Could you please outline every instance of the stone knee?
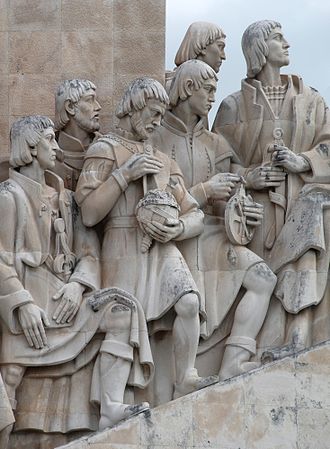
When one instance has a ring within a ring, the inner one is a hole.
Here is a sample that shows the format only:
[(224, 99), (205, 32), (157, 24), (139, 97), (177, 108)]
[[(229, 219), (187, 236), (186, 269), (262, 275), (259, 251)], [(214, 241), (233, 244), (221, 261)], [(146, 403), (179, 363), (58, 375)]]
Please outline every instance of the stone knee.
[(258, 293), (262, 293), (270, 296), (275, 288), (277, 280), (277, 277), (265, 263), (261, 262), (251, 267), (248, 271), (245, 278), (244, 283), (244, 287), (249, 290), (251, 290), (258, 294)]
[(132, 312), (128, 306), (121, 304), (115, 303), (108, 306), (105, 311), (99, 326), (99, 330), (106, 333), (106, 339), (112, 338), (127, 343), (129, 342), (131, 327)]
[(175, 306), (175, 310), (178, 316), (179, 316), (183, 318), (194, 318), (198, 316), (199, 310), (199, 301), (198, 296), (194, 293), (190, 293), (183, 295), (178, 301)]
[(15, 410), (17, 402), (16, 401), (16, 391), (20, 384), (22, 380), (26, 367), (18, 365), (10, 364), (1, 366), (1, 373), (3, 380), (7, 393), (12, 409)]

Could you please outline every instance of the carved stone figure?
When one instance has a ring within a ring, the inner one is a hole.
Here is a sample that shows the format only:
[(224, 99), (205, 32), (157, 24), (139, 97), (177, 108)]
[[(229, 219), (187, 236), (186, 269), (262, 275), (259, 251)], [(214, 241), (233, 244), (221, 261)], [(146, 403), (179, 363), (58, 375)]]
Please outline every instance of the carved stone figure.
[[(214, 100), (217, 78), (213, 69), (202, 61), (193, 60), (184, 63), (176, 70), (170, 90), (170, 110), (166, 112), (162, 125), (153, 135), (153, 144), (177, 162), (184, 175), (184, 179), (189, 191), (203, 209), (205, 216), (205, 225), (204, 232), (196, 238), (181, 242), (179, 246), (193, 274), (205, 304), (208, 319), (202, 331), (202, 338), (208, 338), (218, 328), (230, 310), (241, 287), (247, 290), (237, 307), (230, 335), (227, 341), (220, 372), (220, 379), (231, 377), (256, 366), (248, 362), (250, 358), (256, 351), (255, 339), (263, 323), (268, 307), (270, 297), (276, 282), (276, 278), (260, 257), (255, 254), (244, 246), (234, 245), (228, 239), (224, 224), (224, 212), (226, 203), (240, 179), (239, 175), (230, 173), (232, 152), (225, 140), (205, 129), (203, 120), (207, 115)], [(254, 203), (242, 207), (250, 225), (259, 226), (263, 211)]]
[[(223, 62), (226, 58), (225, 53), (225, 40), (226, 36), (220, 27), (212, 23), (199, 21), (192, 23), (189, 27), (177, 52), (175, 59), (175, 63), (177, 67), (186, 61), (193, 59), (201, 60), (211, 66), (217, 74)], [(175, 72), (175, 71), (166, 71), (166, 86), (168, 93)]]
[[(79, 210), (74, 200), (72, 192), (64, 188), (62, 179), (51, 171), (55, 165), (57, 145), (52, 122), (48, 117), (32, 116), (16, 120), (11, 129), (10, 179), (0, 184), (0, 315), (4, 323), (2, 334), (0, 361), (2, 375), (11, 404), (15, 405), (16, 392), (28, 367), (40, 367), (39, 375), (49, 366), (59, 365), (57, 377), (70, 372), (65, 372), (65, 363), (71, 367), (74, 360), (76, 371), (99, 352), (94, 368), (91, 386), (90, 400), (100, 404), (100, 430), (143, 409), (149, 405), (132, 406), (122, 403), (127, 382), (143, 388), (148, 382), (153, 371), (153, 366), (143, 310), (135, 299), (121, 291), (100, 291), (99, 243), (95, 232), (82, 224)], [(65, 422), (60, 430), (65, 433), (68, 429)], [(96, 340), (92, 340), (96, 333), (101, 336)], [(66, 400), (64, 390), (60, 401)], [(124, 302), (117, 299), (124, 296)]]
[[(109, 285), (124, 288), (136, 296), (141, 303), (148, 321), (150, 334), (162, 330), (173, 329), (175, 366), (176, 376), (174, 397), (178, 397), (202, 387), (216, 380), (199, 377), (194, 367), (200, 329), (200, 314), (203, 315), (196, 285), (184, 260), (177, 248), (175, 242), (192, 237), (200, 233), (203, 227), (203, 213), (197, 208), (197, 204), (185, 189), (181, 173), (176, 163), (160, 152), (155, 150), (145, 142), (159, 124), (168, 103), (168, 97), (163, 87), (156, 81), (149, 78), (142, 78), (134, 81), (129, 85), (120, 102), (117, 111), (119, 122), (117, 133), (105, 135), (89, 148), (78, 184), (75, 197), (81, 207), (83, 220), (86, 226), (93, 226), (103, 220), (105, 228), (102, 249), (102, 283), (104, 287)], [(141, 199), (151, 190), (166, 191), (172, 194), (181, 210), (179, 219), (165, 224), (154, 219), (145, 222), (143, 231), (139, 226), (136, 216), (136, 207)], [(153, 241), (147, 252), (143, 250), (142, 241), (146, 231)]]
[(76, 186), (82, 167), (86, 150), (95, 138), (101, 136), (98, 132), (100, 128), (99, 119), (99, 114), (101, 107), (96, 98), (96, 87), (90, 80), (74, 79), (63, 81), (58, 87), (55, 96), (55, 123), (58, 134), (57, 138), (59, 146), (62, 151), (58, 151), (56, 165), (54, 170), (64, 181), (66, 188), (75, 191)]
[[(274, 21), (259, 21), (249, 26), (243, 34), (242, 46), (247, 64), (247, 78), (243, 80), (241, 90), (227, 97), (220, 106), (213, 128), (215, 132), (224, 136), (237, 154), (243, 166), (241, 173), (247, 180), (247, 185), (256, 201), (264, 205), (265, 218), (249, 247), (268, 261), (279, 277), (275, 293), (288, 313), (286, 342), (289, 346), (284, 351), (274, 352), (272, 357), (280, 357), (310, 345), (312, 341), (312, 315), (319, 312), (310, 306), (319, 304), (324, 296), (329, 295), (328, 273), (330, 256), (329, 223), (329, 173), (330, 123), (329, 112), (322, 98), (315, 89), (306, 86), (300, 77), (293, 75), (280, 75), (281, 68), (289, 64), (289, 45), (284, 37), (280, 24)], [(282, 331), (279, 327), (280, 321), (277, 317), (271, 326), (278, 336)]]

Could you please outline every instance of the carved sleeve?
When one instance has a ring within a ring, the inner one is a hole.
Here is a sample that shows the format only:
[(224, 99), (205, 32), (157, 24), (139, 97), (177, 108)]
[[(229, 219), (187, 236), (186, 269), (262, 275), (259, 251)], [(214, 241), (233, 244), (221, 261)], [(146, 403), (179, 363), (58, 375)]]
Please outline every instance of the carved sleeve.
[(15, 254), (15, 243), (20, 237), (17, 231), (17, 212), (14, 196), (8, 192), (2, 192), (0, 198), (0, 316), (10, 329), (15, 333), (16, 327), (14, 323), (14, 310), (22, 305), (33, 301), (33, 299), (28, 291), (24, 289), (16, 270), (16, 258), (21, 256)]
[(311, 150), (301, 153), (302, 156), (307, 159), (313, 172), (303, 173), (301, 175), (305, 182), (320, 183), (329, 183), (330, 179), (330, 116), (329, 109), (321, 96), (317, 94), (315, 121), (315, 136)]
[[(84, 225), (90, 227), (95, 225), (101, 221), (111, 210), (122, 193), (123, 189), (113, 172), (115, 161), (109, 158), (95, 157), (88, 157), (85, 161), (78, 183), (75, 196), (77, 203), (81, 208), (82, 218)], [(103, 143), (95, 145), (108, 145)]]
[(171, 173), (170, 184), (171, 192), (175, 197), (181, 209), (180, 221), (183, 223), (184, 230), (176, 240), (184, 240), (200, 234), (203, 230), (203, 221), (204, 215), (202, 211), (200, 210), (196, 201), (186, 189), (181, 172), (177, 164), (174, 160), (171, 160)]

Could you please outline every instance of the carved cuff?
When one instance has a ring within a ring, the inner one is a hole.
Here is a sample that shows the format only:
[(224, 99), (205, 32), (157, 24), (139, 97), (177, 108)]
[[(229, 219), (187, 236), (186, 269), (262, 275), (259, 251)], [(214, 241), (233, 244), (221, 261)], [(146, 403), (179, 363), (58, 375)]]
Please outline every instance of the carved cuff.
[(199, 204), (200, 208), (203, 208), (206, 204), (208, 199), (207, 197), (203, 183), (202, 182), (198, 184), (189, 189), (189, 192)]
[(124, 191), (127, 189), (128, 185), (128, 184), (122, 173), (120, 169), (117, 169), (112, 172), (112, 175), (115, 179), (119, 185), (122, 191)]
[(114, 356), (122, 358), (131, 362), (133, 361), (133, 347), (129, 344), (118, 341), (111, 339), (107, 340), (104, 340), (101, 345), (100, 350), (100, 352), (103, 352), (114, 355)]

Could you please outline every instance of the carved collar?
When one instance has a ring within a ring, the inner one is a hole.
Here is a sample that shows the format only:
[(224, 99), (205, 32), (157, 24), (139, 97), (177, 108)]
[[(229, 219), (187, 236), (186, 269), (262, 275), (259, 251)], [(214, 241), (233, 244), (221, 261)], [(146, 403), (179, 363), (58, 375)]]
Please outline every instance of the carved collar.
[[(189, 132), (186, 126), (182, 120), (180, 119), (170, 111), (166, 111), (165, 115), (162, 122), (162, 125), (167, 128), (172, 132), (175, 134), (184, 136), (188, 134), (189, 134)], [(200, 135), (205, 129), (204, 122), (201, 118), (195, 126), (192, 132), (193, 135)]]
[[(44, 202), (44, 197), (42, 194), (42, 188), (41, 184), (32, 179), (28, 177), (23, 175), (19, 172), (14, 169), (9, 169), (9, 177), (19, 185), (23, 188), (24, 191), (29, 198), (32, 203), (36, 204), (36, 202)], [(46, 181), (47, 185), (54, 188), (57, 192), (61, 193), (65, 192), (63, 180), (53, 172), (47, 171), (45, 173)]]

